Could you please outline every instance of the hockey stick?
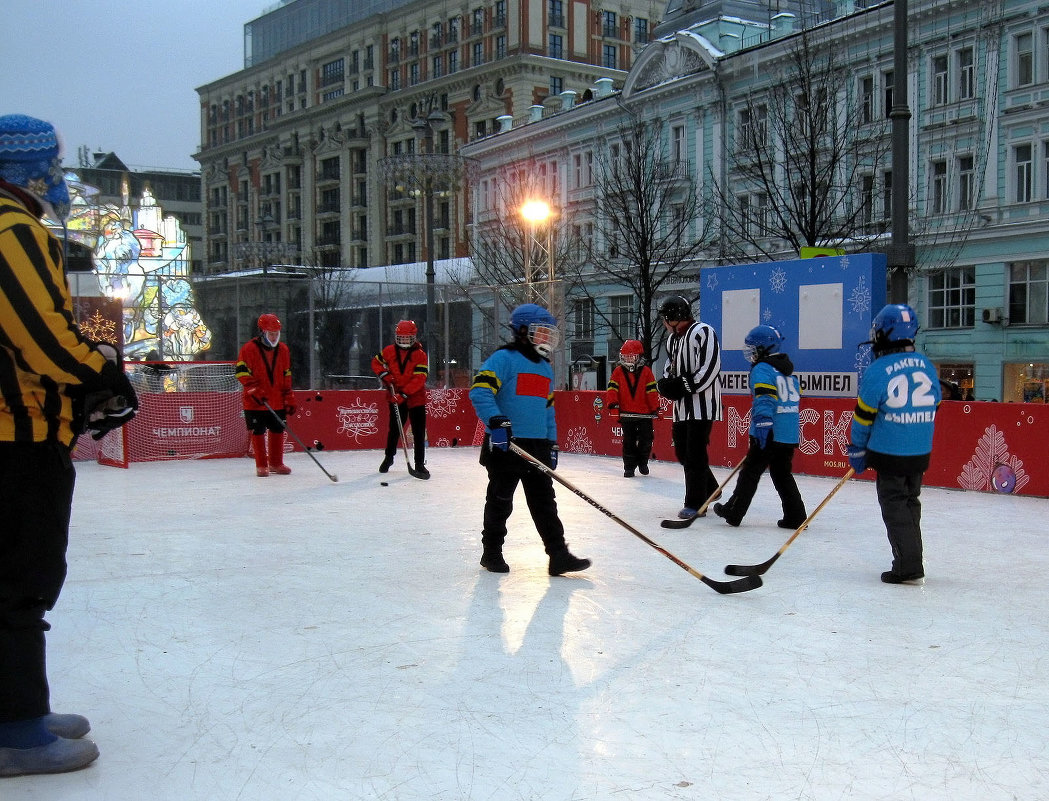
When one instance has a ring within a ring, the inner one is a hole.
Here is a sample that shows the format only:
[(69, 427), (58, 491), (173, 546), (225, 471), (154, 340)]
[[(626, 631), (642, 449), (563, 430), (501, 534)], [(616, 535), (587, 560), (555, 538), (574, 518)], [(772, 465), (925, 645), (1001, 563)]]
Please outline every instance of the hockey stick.
[(744, 592), (760, 587), (763, 583), (759, 575), (748, 575), (733, 581), (721, 581), (709, 578), (697, 571), (649, 538), (637, 529), (626, 522), (576, 487), (538, 459), (511, 441), (508, 448), (512, 451), (552, 478), (660, 553), (719, 593), (726, 594)]
[(697, 511), (696, 515), (690, 518), (682, 519), (666, 519), (661, 522), (661, 528), (678, 529), (686, 528), (692, 524), (695, 520), (703, 516), (710, 504), (719, 497), (728, 483), (738, 472), (741, 468), (744, 460), (741, 460), (724, 480)]
[(392, 386), (388, 386), (393, 402), (391, 412), (396, 419), (408, 474), (415, 478), (424, 479), (429, 478), (418, 472), (409, 458), (404, 426), (400, 414), (400, 406), (396, 398), (396, 393)]
[(764, 574), (811, 522), (830, 500), (854, 474), (854, 469), (850, 468), (825, 498), (786, 541), (776, 554), (765, 562), (757, 565), (726, 565), (724, 572), (729, 575), (740, 576), (748, 575), (759, 576)]
[(281, 419), (280, 417), (267, 401), (262, 401), (266, 407), (280, 423), (282, 427), (303, 449), (332, 482), (337, 482), (338, 478), (336, 474), (329, 473), (317, 459), (312, 452), (287, 425), (286, 421)]
[(649, 419), (654, 420), (658, 418), (658, 413), (642, 413), (620, 412), (618, 416), (625, 419)]

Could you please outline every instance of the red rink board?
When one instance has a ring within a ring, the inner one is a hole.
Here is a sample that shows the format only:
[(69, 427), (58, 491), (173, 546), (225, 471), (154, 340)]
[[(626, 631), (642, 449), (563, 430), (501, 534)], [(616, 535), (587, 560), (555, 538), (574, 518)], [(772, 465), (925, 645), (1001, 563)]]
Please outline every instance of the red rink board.
[[(924, 483), (935, 486), (1036, 496), (1049, 496), (1049, 471), (1041, 461), (1049, 450), (1049, 408), (1043, 405), (948, 401), (941, 405), (937, 419), (932, 462)], [(128, 461), (246, 455), (248, 439), (242, 416), (239, 393), (174, 393), (143, 396), (141, 413), (128, 425)], [(318, 442), (328, 450), (381, 449), (384, 445), (391, 408), (381, 390), (299, 392), (297, 413), (288, 423), (297, 436), (310, 447)], [(845, 455), (854, 400), (816, 398), (802, 400), (802, 435), (794, 465), (798, 474), (840, 476), (849, 468)], [(563, 451), (608, 456), (621, 455), (621, 431), (618, 418), (608, 415), (600, 392), (566, 391), (555, 393), (560, 445)], [(465, 389), (429, 389), (427, 433), (430, 447), (477, 446), (483, 439), (483, 427), (474, 414)], [(734, 466), (746, 452), (750, 404), (748, 396), (726, 395), (724, 419), (714, 425), (710, 449), (712, 465)], [(656, 427), (654, 459), (673, 462), (668, 402), (664, 402)], [(862, 478), (874, 478), (871, 470)]]

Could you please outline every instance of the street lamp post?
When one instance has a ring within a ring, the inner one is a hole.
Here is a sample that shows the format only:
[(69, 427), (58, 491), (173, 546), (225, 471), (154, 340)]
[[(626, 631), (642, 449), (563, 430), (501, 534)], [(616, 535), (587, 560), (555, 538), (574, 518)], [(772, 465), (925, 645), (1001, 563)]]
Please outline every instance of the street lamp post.
[[(434, 190), (432, 173), (428, 170), (423, 173), (422, 187), (423, 195), (423, 207), (424, 245), (426, 253), (426, 315), (424, 339), (426, 343), (426, 350), (432, 360), (436, 356), (435, 317), (434, 217)], [(418, 118), (411, 124), (423, 147), (423, 155), (432, 159), (434, 152), (434, 126), (443, 122), (445, 118), (436, 109), (431, 107), (425, 117)]]
[[(528, 301), (542, 305), (552, 313), (561, 327), (565, 325), (558, 283), (555, 273), (553, 245), (553, 223), (554, 213), (549, 203), (538, 200), (529, 200), (520, 209), (521, 216), (527, 223), (526, 244), (524, 258), (525, 281)], [(558, 350), (555, 359), (555, 380), (558, 386), (562, 386), (565, 373), (565, 356), (563, 347)]]

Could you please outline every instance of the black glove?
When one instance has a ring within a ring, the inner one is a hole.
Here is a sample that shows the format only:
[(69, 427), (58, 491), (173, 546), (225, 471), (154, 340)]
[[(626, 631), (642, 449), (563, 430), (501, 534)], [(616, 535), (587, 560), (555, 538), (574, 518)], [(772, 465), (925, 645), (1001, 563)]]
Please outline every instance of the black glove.
[(497, 415), (489, 418), (488, 425), (491, 431), (490, 440), (490, 448), (497, 449), (507, 452), (512, 434), (510, 419), (504, 415)]
[(558, 462), (559, 448), (556, 442), (551, 441), (549, 449), (549, 466), (552, 470), (556, 470)]
[(126, 424), (135, 416), (136, 409), (128, 404), (127, 398), (123, 396), (113, 396), (88, 413), (86, 429), (91, 432), (92, 439), (99, 440), (109, 432)]
[(676, 401), (682, 399), (690, 394), (683, 379), (680, 377), (661, 378), (657, 383), (659, 394), (671, 401)]

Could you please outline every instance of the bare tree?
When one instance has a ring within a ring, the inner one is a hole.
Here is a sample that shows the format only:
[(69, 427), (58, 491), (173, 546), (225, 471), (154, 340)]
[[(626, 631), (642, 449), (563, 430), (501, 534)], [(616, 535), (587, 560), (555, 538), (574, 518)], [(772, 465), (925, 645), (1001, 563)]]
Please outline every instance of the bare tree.
[[(582, 222), (586, 232), (577, 237), (580, 258), (576, 260), (574, 280), (580, 293), (591, 300), (594, 312), (614, 340), (639, 339), (649, 361), (657, 353), (665, 334), (655, 315), (662, 296), (672, 293), (690, 294), (681, 288), (698, 282), (698, 260), (710, 245), (704, 201), (697, 186), (691, 162), (685, 158), (684, 142), (670, 143), (662, 122), (637, 119), (614, 134), (596, 159), (593, 189), (592, 223)], [(598, 295), (607, 296), (618, 287), (633, 299), (629, 313), (597, 301)]]
[(783, 68), (762, 87), (755, 88), (734, 115), (734, 137), (730, 143), (726, 171), (719, 175), (712, 164), (711, 175), (721, 212), (720, 255), (741, 260), (766, 260), (787, 250), (799, 253), (802, 247), (866, 247), (885, 229), (873, 219), (871, 202), (876, 171), (884, 162), (890, 144), (886, 126), (871, 128), (860, 124), (863, 118), (862, 100), (853, 95), (847, 67), (835, 60), (830, 49), (815, 45), (808, 33), (801, 34), (787, 54)]

